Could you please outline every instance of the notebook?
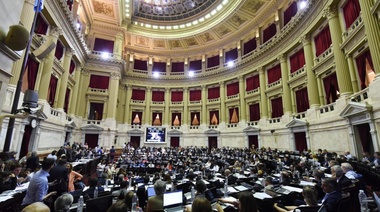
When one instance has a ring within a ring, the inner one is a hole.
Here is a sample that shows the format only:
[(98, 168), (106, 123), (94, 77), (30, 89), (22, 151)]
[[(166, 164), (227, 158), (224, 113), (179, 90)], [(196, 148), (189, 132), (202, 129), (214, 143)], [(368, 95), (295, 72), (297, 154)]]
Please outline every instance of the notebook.
[(183, 192), (181, 191), (176, 191), (174, 192), (164, 193), (163, 200), (163, 206), (166, 212), (182, 212), (183, 210)]

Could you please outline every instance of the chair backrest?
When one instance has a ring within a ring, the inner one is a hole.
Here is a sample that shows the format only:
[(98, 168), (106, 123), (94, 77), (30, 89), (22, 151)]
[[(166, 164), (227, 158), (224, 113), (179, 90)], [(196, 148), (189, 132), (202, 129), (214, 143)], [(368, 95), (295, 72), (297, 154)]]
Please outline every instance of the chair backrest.
[(351, 211), (360, 211), (360, 204), (358, 196), (359, 192), (359, 187), (356, 185), (354, 184), (350, 186), (343, 189), (341, 190), (344, 192), (348, 192), (350, 194), (350, 198), (351, 206), (352, 206)]
[(374, 191), (373, 193), (374, 199), (376, 203), (379, 210), (380, 210), (380, 198)]
[(350, 193), (346, 192), (342, 192), (342, 197), (337, 202), (337, 211), (340, 212), (347, 212), (352, 210), (353, 209), (352, 206), (350, 197)]
[(106, 212), (112, 204), (113, 202), (113, 196), (111, 195), (106, 195), (108, 196), (103, 196), (98, 198), (90, 199), (89, 198), (86, 202), (86, 211), (87, 211)]

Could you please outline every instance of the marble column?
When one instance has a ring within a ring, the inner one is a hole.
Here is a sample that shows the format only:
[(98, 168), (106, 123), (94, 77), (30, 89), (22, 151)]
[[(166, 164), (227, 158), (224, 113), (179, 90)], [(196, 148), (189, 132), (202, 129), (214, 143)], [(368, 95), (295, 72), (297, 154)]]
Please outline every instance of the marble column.
[(181, 125), (191, 125), (188, 122), (189, 111), (188, 110), (189, 95), (189, 91), (188, 87), (184, 87), (183, 92), (183, 103), (184, 107), (181, 123)]
[(114, 50), (114, 54), (116, 57), (116, 58), (120, 60), (122, 58), (123, 42), (123, 35), (120, 31), (120, 33), (117, 33), (116, 37), (115, 35)]
[[(130, 124), (133, 121), (130, 118), (131, 113), (130, 113), (129, 109), (130, 111), (130, 105), (132, 94), (132, 89), (131, 85), (126, 85), (126, 93), (124, 114), (124, 123)], [(141, 116), (140, 118), (142, 118)]]
[(61, 77), (61, 81), (59, 89), (58, 100), (57, 109), (63, 111), (63, 109), (65, 101), (67, 87), (68, 83), (68, 79), (71, 60), (73, 55), (73, 50), (67, 48), (65, 52), (65, 54), (63, 62), (63, 69), (64, 71)]
[(354, 61), (351, 55), (348, 55), (346, 56), (349, 69), (350, 74), (351, 82), (353, 88), (353, 92), (355, 93), (359, 92), (359, 88), (358, 83), (357, 76), (355, 68)]
[(337, 77), (339, 87), (339, 91), (341, 96), (346, 96), (352, 94), (353, 92), (351, 81), (349, 74), (349, 70), (346, 58), (344, 52), (340, 49), (340, 45), (342, 42), (342, 32), (339, 20), (338, 14), (338, 10), (337, 5), (329, 5), (324, 11), (324, 15), (328, 18), (328, 22), (330, 30), (331, 37), (333, 48), (332, 46), (336, 68), (335, 69)]
[(289, 72), (288, 67), (287, 56), (283, 54), (281, 55), (280, 55), (278, 59), (280, 60), (281, 72), (282, 83), (283, 95), (282, 99), (283, 103), (284, 110), (284, 114), (292, 114), (292, 104), (291, 100), (290, 89), (288, 83)]
[(266, 88), (266, 82), (265, 71), (262, 66), (258, 68), (259, 73), (260, 87), (260, 98), (261, 118), (268, 118), (268, 107), (266, 93), (265, 94)]
[(240, 117), (239, 122), (245, 122), (246, 119), (247, 121), (246, 108), (245, 93), (246, 93), (245, 89), (245, 85), (244, 81), (245, 81), (243, 76), (240, 76), (238, 77), (239, 81), (239, 90), (240, 108), (240, 112), (241, 116)]
[[(78, 115), (84, 118), (87, 118), (88, 116), (87, 110), (89, 102), (88, 103), (88, 98), (86, 97), (86, 93), (87, 93), (90, 80), (90, 74), (89, 70), (83, 68), (82, 70), (81, 68), (81, 74), (79, 86), (80, 86), (79, 90), (78, 97), (77, 111)], [(83, 104), (83, 100), (86, 100), (86, 104)]]
[[(46, 102), (48, 97), (48, 93), (50, 82), (55, 55), (55, 47), (43, 60), (43, 68), (42, 70), (40, 83), (38, 91), (38, 95), (39, 99)], [(62, 32), (62, 31), (59, 27), (51, 26), (50, 27), (50, 33), (49, 37), (51, 38), (53, 43), (57, 44), (57, 41), (59, 36)]]
[(207, 108), (206, 104), (207, 102), (206, 89), (207, 89), (205, 85), (202, 85), (201, 88), (202, 88), (201, 93), (202, 110), (201, 113), (201, 123), (199, 124), (205, 123), (207, 126)]
[(225, 53), (224, 49), (220, 49), (219, 52), (219, 67), (223, 67), (225, 62), (225, 54), (223, 53)]
[(73, 89), (70, 101), (69, 112), (70, 115), (75, 115), (77, 110), (77, 105), (79, 89), (80, 85), (81, 71), (82, 67), (77, 67), (74, 73), (74, 79), (75, 83)]
[(225, 100), (226, 96), (225, 87), (225, 83), (223, 82), (219, 82), (220, 88), (220, 117), (219, 124), (220, 124), (224, 122), (225, 123), (229, 123), (229, 121), (226, 121), (226, 109)]
[(302, 42), (303, 46), (305, 62), (305, 66), (307, 77), (307, 89), (309, 101), (310, 108), (314, 108), (320, 106), (321, 102), (320, 102), (318, 97), (320, 93), (318, 87), (317, 82), (317, 78), (312, 68), (314, 64), (312, 47), (311, 44), (310, 35), (305, 35), (301, 37), (300, 42)]
[[(151, 87), (147, 86), (149, 87), (146, 87), (146, 97), (144, 103), (145, 101), (145, 118), (144, 122), (146, 125), (150, 125), (152, 124), (150, 120), (151, 116), (151, 110), (150, 106), (151, 108), (152, 92)], [(141, 123), (143, 123), (142, 120)], [(132, 118), (134, 118), (133, 116)]]
[(118, 95), (117, 108), (117, 112), (116, 119), (117, 123), (123, 123), (124, 119), (124, 114), (126, 111), (124, 110), (126, 94), (125, 82), (119, 81)]
[(161, 124), (169, 125), (169, 126), (171, 125), (170, 120), (171, 120), (170, 118), (171, 116), (169, 107), (171, 102), (170, 95), (170, 88), (165, 88), (165, 98), (164, 105), (165, 103), (164, 114), (164, 119), (161, 119), (165, 121)]
[(365, 31), (366, 37), (368, 41), (368, 45), (370, 50), (374, 68), (373, 72), (374, 70), (375, 74), (380, 72), (380, 35), (379, 31), (380, 27), (380, 23), (376, 15), (372, 14), (371, 10), (374, 6), (375, 1), (371, 0), (359, 0), (361, 10), (361, 14), (364, 24)]
[(116, 118), (116, 111), (118, 94), (119, 86), (119, 80), (121, 76), (120, 72), (116, 71), (110, 73), (110, 77), (109, 94), (108, 101), (107, 114), (107, 118), (114, 119)]

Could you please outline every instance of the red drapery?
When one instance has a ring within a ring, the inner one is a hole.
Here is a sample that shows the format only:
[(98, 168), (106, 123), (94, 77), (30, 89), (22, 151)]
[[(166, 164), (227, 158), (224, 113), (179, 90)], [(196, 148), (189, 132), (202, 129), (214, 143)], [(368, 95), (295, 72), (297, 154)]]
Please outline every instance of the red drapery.
[(258, 135), (249, 135), (248, 138), (248, 144), (249, 148), (251, 148), (253, 144), (255, 147), (255, 148), (259, 148), (258, 139)]
[(69, 10), (72, 10), (73, 0), (67, 0), (67, 4), (69, 8)]
[(85, 134), (85, 143), (87, 143), (88, 147), (91, 148), (95, 148), (98, 144), (99, 134)]
[(171, 94), (171, 101), (174, 102), (182, 102), (183, 100), (183, 91), (172, 91)]
[(356, 62), (358, 73), (361, 83), (361, 89), (365, 89), (367, 87), (366, 84), (366, 79), (367, 73), (366, 66), (366, 62), (367, 60), (372, 70), (374, 70), (374, 68), (372, 60), (370, 51), (368, 50), (356, 58)]
[(360, 7), (359, 0), (348, 0), (346, 4), (343, 7), (343, 11), (345, 22), (346, 28), (347, 30), (358, 17), (359, 17), (361, 9)]
[(66, 90), (65, 97), (64, 108), (63, 108), (66, 113), (68, 112), (68, 107), (70, 99), (70, 93), (71, 91), (68, 87)]
[(316, 55), (317, 57), (323, 53), (323, 52), (329, 48), (332, 43), (331, 38), (329, 26), (326, 26), (314, 39), (315, 43)]
[(171, 72), (184, 72), (184, 62), (173, 62), (171, 65)]
[(297, 151), (302, 152), (305, 150), (307, 150), (307, 147), (306, 136), (305, 132), (296, 132), (298, 133), (294, 133), (295, 144), (296, 148)]
[(145, 100), (145, 90), (137, 89), (132, 89), (132, 100)]
[(190, 101), (200, 101), (201, 99), (201, 90), (190, 90)]
[[(131, 125), (136, 124), (140, 125), (142, 124), (143, 116), (143, 112), (136, 111), (132, 111), (131, 124)], [(133, 123), (133, 122), (136, 117), (137, 114), (139, 121), (140, 119), (140, 123)], [(161, 119), (161, 116), (160, 117)]]
[(91, 75), (90, 78), (90, 83), (89, 87), (93, 88), (104, 89), (108, 89), (109, 85), (109, 77), (107, 76)]
[(26, 155), (27, 155), (31, 136), (33, 131), (33, 128), (29, 125), (25, 125), (24, 132), (23, 136), (22, 143), (20, 151), (20, 155), (18, 156), (22, 157)]
[(48, 94), (48, 103), (49, 103), (51, 107), (53, 107), (55, 99), (57, 87), (58, 79), (53, 75), (51, 75), (49, 87)]
[(280, 78), (281, 80), (281, 68), (280, 64), (277, 65), (267, 70), (268, 80), (268, 84), (270, 84), (279, 80)]
[(215, 55), (217, 56), (214, 56), (207, 58), (207, 68), (216, 67), (214, 66), (219, 66), (220, 64), (219, 55)]
[(61, 59), (63, 55), (64, 49), (64, 47), (60, 41), (58, 39), (57, 44), (55, 50), (55, 56), (58, 60), (62, 60)]
[(219, 117), (219, 111), (217, 110), (213, 111), (210, 111), (209, 114), (210, 121), (210, 125), (213, 125), (212, 120), (212, 119), (214, 115), (214, 113), (217, 120), (217, 124), (221, 123), (220, 122)]
[(202, 61), (200, 60), (193, 60), (195, 61), (190, 61), (189, 66), (189, 70), (192, 71), (201, 70), (202, 68)]
[(69, 69), (69, 73), (70, 75), (74, 72), (76, 65), (74, 61), (72, 60), (71, 60)]
[(357, 125), (357, 128), (359, 133), (360, 141), (361, 139), (362, 150), (367, 152), (371, 152), (372, 148), (371, 149), (372, 142), (372, 138), (370, 132), (370, 127), (368, 123), (363, 124)]
[(255, 103), (257, 104), (253, 104), (249, 105), (250, 121), (256, 121), (260, 120), (260, 107), (259, 103)]
[(209, 144), (208, 148), (211, 150), (213, 148), (218, 148), (217, 139), (217, 137), (215, 136), (209, 136), (208, 139), (208, 146)]
[(246, 91), (250, 91), (255, 89), (259, 87), (260, 86), (259, 79), (259, 75), (256, 75), (252, 76), (246, 79)]
[(263, 30), (263, 43), (264, 43), (269, 40), (275, 35), (276, 35), (277, 29), (276, 30), (276, 25), (277, 24), (273, 23), (272, 24), (267, 27), (267, 28)]
[(153, 62), (153, 69), (151, 69), (155, 72), (166, 72), (166, 62)]
[(231, 123), (231, 120), (233, 115), (234, 109), (236, 112), (237, 118), (238, 120), (236, 121), (239, 121), (239, 108), (235, 107), (237, 108), (230, 108), (229, 111), (229, 123)]
[(147, 61), (140, 60), (136, 59), (134, 59), (134, 69), (141, 70), (146, 70), (144, 71), (148, 70), (147, 66), (148, 67), (147, 63), (148, 65)]
[(298, 70), (304, 66), (305, 64), (304, 50), (302, 49), (300, 50), (294, 54), (290, 56), (290, 68), (291, 68), (290, 72), (292, 73)]
[(307, 87), (304, 88), (297, 91), (296, 92), (296, 98), (297, 112), (303, 112), (309, 109), (309, 103), (308, 96)]
[(220, 97), (220, 87), (212, 87), (214, 88), (209, 88), (208, 91), (208, 99), (215, 99)]
[(165, 101), (165, 92), (163, 91), (158, 91), (154, 90), (153, 92), (152, 90), (152, 101), (158, 101), (162, 102), (160, 101)]
[(100, 38), (95, 38), (94, 49), (92, 50), (104, 52), (113, 53), (114, 43), (114, 41), (102, 39)]
[(200, 118), (200, 112), (191, 112), (190, 117), (191, 115), (191, 119), (190, 122), (191, 126), (194, 126), (193, 123), (193, 121), (195, 117), (196, 116), (199, 123), (198, 125), (195, 125), (198, 126), (201, 122), (201, 118), (200, 120), (201, 116)]
[[(152, 126), (162, 126), (162, 113), (158, 112), (153, 112), (152, 115)], [(154, 124), (157, 117), (158, 114), (159, 120), (160, 124), (161, 123), (160, 125)], [(135, 118), (133, 117), (132, 117), (133, 119)]]
[(282, 101), (282, 97), (277, 97), (279, 98), (273, 99), (271, 100), (272, 110), (272, 118), (277, 118), (282, 116), (283, 114), (283, 108)]
[(171, 125), (173, 126), (174, 124), (173, 123), (176, 117), (177, 115), (178, 117), (180, 127), (182, 125), (181, 114), (182, 113), (172, 113)]
[(46, 35), (48, 29), (48, 25), (42, 17), (41, 13), (39, 13), (37, 17), (36, 23), (34, 31), (37, 34), (41, 34)]
[(30, 57), (28, 57), (28, 61), (26, 67), (25, 67), (26, 69), (24, 73), (24, 79), (26, 79), (27, 80), (23, 80), (23, 92), (25, 92), (27, 90), (34, 90), (35, 88), (36, 79), (39, 67), (39, 63), (34, 60)]
[(227, 84), (227, 96), (230, 96), (235, 95), (239, 93), (239, 82), (233, 82), (235, 83)]
[(238, 58), (238, 52), (237, 48), (233, 48), (235, 49), (231, 49), (231, 50), (226, 52), (225, 55), (225, 61), (226, 63), (230, 61), (232, 61)]
[(171, 147), (179, 147), (180, 139), (179, 137), (170, 137), (170, 143)]
[(136, 149), (138, 147), (140, 147), (140, 136), (131, 136), (130, 139), (130, 146), (134, 147)]
[(256, 37), (253, 38), (245, 43), (244, 42), (243, 49), (243, 55), (245, 55), (251, 52), (256, 49), (257, 45)]
[(90, 110), (88, 118), (90, 120), (102, 120), (103, 111), (104, 107), (104, 104), (102, 103), (90, 103)]
[(283, 16), (284, 20), (284, 26), (290, 21), (292, 17), (294, 17), (297, 13), (298, 10), (297, 3), (295, 0), (284, 12)]
[(337, 95), (337, 91), (339, 91), (339, 88), (337, 80), (336, 73), (334, 73), (328, 76), (323, 79), (324, 86), (326, 97), (325, 95), (326, 100), (326, 104), (331, 104), (329, 103), (335, 102), (338, 97)]

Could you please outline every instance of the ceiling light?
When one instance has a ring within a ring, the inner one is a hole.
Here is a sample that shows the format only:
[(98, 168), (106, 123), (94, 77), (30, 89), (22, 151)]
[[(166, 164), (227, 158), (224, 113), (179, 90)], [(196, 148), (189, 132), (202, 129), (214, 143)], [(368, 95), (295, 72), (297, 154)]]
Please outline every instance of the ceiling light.
[(153, 29), (158, 29), (158, 26), (157, 25), (153, 25)]
[(215, 15), (217, 12), (215, 9), (211, 12), (211, 15)]
[(233, 61), (229, 61), (228, 63), (227, 61), (227, 66), (231, 68), (232, 67), (234, 66), (234, 62)]
[(189, 71), (188, 75), (189, 77), (193, 77), (194, 75), (194, 71)]
[(172, 28), (172, 26), (166, 26), (167, 31), (168, 30), (171, 30)]
[(194, 25), (198, 24), (198, 20), (196, 20), (191, 23)]
[(225, 0), (221, 3), (224, 5), (228, 3), (228, 0)]
[(179, 27), (180, 26), (177, 25), (173, 26), (173, 29), (178, 29)]
[(199, 19), (199, 22), (202, 22), (206, 19), (203, 17)]
[(79, 30), (81, 26), (80, 23), (76, 23), (77, 30), (78, 28)]
[(159, 76), (159, 73), (157, 72), (153, 72), (153, 76), (156, 78), (160, 77)]
[(101, 52), (103, 53), (101, 55), (103, 59), (107, 59), (109, 57), (109, 53), (105, 52)]
[(218, 10), (216, 11), (220, 11), (223, 7), (222, 5), (218, 5), (216, 9)]
[(211, 17), (211, 16), (212, 15), (208, 14), (204, 17), (207, 19)]
[(190, 23), (187, 23), (186, 26), (189, 27), (193, 24)]
[(300, 9), (302, 9), (306, 8), (307, 4), (307, 1), (306, 0), (304, 1), (300, 1), (299, 5)]

